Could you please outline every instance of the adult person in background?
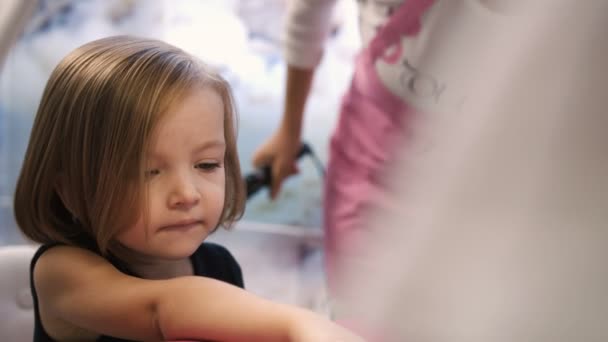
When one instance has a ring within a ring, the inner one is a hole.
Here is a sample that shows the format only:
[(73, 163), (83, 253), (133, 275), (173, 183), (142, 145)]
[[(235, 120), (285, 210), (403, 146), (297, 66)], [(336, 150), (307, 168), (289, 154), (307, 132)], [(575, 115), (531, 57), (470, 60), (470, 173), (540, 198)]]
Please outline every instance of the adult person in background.
[[(355, 71), (349, 88), (343, 98), (339, 121), (331, 139), (328, 166), (324, 192), (324, 217), (326, 270), (331, 291), (334, 286), (334, 271), (339, 259), (357, 251), (351, 246), (363, 229), (362, 221), (371, 207), (391, 205), (384, 173), (386, 166), (392, 162), (393, 148), (410, 130), (418, 114), (441, 113), (456, 115), (468, 94), (469, 74), (476, 66), (471, 62), (485, 53), (485, 42), (490, 38), (498, 17), (502, 15), (501, 0), (458, 0), (440, 1), (424, 0), (390, 1), (370, 0), (359, 2), (360, 29), (363, 46), (356, 60)], [(294, 0), (287, 12), (285, 48), (285, 57), (288, 65), (282, 121), (271, 137), (258, 148), (253, 158), (254, 166), (270, 165), (272, 169), (271, 197), (276, 198), (284, 178), (296, 172), (295, 158), (301, 143), (303, 116), (315, 69), (321, 60), (324, 41), (329, 30), (331, 13), (335, 0)], [(442, 56), (451, 56), (448, 65)]]

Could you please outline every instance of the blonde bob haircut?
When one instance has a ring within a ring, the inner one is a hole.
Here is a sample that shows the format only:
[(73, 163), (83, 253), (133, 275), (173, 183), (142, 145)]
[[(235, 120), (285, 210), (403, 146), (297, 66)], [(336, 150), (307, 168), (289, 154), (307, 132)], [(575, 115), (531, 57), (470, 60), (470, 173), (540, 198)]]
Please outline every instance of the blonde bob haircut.
[(146, 193), (144, 183), (144, 158), (152, 130), (174, 102), (179, 101), (196, 86), (215, 91), (223, 99), (224, 115), (226, 192), (224, 206), (219, 225), (229, 227), (243, 215), (245, 196), (236, 147), (236, 112), (230, 88), (227, 82), (197, 59), (181, 50), (161, 41), (124, 36), (116, 36), (97, 40), (81, 46), (65, 57), (53, 71), (47, 83), (36, 115), (21, 172), (17, 183), (14, 201), (14, 213), (19, 227), (28, 238), (38, 243), (60, 243), (80, 245), (83, 238), (93, 242), (103, 255), (111, 252), (116, 234), (136, 220)]

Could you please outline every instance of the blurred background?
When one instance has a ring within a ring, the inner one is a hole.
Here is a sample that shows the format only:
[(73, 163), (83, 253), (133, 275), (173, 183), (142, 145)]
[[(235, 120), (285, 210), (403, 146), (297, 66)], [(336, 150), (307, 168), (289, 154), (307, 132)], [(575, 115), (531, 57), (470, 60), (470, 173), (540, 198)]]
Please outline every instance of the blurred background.
[[(282, 105), (283, 82), (285, 71), (281, 48), (283, 15), (289, 0), (38, 0), (37, 7), (0, 70), (0, 245), (25, 243), (13, 220), (12, 197), (35, 113), (46, 81), (52, 70), (62, 57), (79, 45), (105, 36), (127, 34), (161, 39), (187, 50), (217, 68), (230, 82), (234, 91), (240, 118), (238, 145), (244, 174), (253, 171), (250, 161), (255, 148), (271, 133), (279, 121)], [(244, 218), (234, 231), (217, 233), (211, 240), (219, 241), (230, 248), (242, 265), (247, 287), (252, 291), (269, 298), (310, 307), (318, 311), (326, 311), (321, 249), (322, 236), (321, 227), (322, 176), (311, 159), (306, 157), (299, 162), (300, 173), (287, 181), (277, 201), (270, 201), (265, 189), (249, 199)], [(355, 1), (344, 0), (338, 3), (331, 36), (327, 43), (323, 62), (317, 70), (305, 118), (304, 138), (324, 165), (330, 133), (337, 118), (337, 107), (344, 89), (350, 79), (353, 58), (359, 43)]]

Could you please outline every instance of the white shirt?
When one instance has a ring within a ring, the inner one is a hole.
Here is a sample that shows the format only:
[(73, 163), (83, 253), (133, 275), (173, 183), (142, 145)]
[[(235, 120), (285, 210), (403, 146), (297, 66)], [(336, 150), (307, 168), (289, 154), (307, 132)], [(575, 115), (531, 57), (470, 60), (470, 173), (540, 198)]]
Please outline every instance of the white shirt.
[[(285, 40), (285, 57), (289, 65), (305, 68), (312, 68), (319, 64), (322, 54), (324, 41), (330, 29), (330, 24), (336, 0), (292, 0), (287, 10)], [(364, 45), (368, 43), (374, 35), (377, 28), (384, 24), (392, 12), (401, 4), (403, 0), (358, 0), (359, 23), (362, 41)]]
[[(403, 52), (399, 59), (388, 62), (384, 59), (379, 59), (376, 64), (378, 75), (388, 90), (400, 97), (416, 108), (431, 112), (452, 111), (459, 107), (467, 100), (471, 70), (478, 66), (474, 62), (487, 52), (488, 41), (494, 32), (502, 23), (504, 15), (511, 7), (503, 0), (454, 0), (444, 1), (438, 0), (423, 16), (421, 31), (414, 37), (402, 37)], [(287, 12), (285, 44), (285, 58), (289, 65), (305, 68), (317, 67), (322, 55), (324, 41), (329, 31), (335, 0), (293, 0)], [(399, 8), (403, 0), (367, 0), (358, 2), (360, 30), (363, 46), (369, 43), (378, 29), (388, 20), (390, 15)], [(442, 57), (450, 55), (449, 60)]]

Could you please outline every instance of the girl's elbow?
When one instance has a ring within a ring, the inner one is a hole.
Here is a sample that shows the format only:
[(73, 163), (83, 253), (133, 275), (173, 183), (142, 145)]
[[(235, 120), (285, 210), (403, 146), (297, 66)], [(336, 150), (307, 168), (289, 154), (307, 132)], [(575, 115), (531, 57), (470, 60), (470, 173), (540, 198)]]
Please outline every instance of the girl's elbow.
[(162, 318), (161, 309), (161, 305), (160, 300), (157, 300), (152, 303), (151, 308), (151, 315), (150, 313), (152, 330), (154, 334), (159, 341), (166, 341), (168, 340), (166, 335), (164, 326)]
[[(185, 307), (185, 297), (190, 297), (187, 295), (193, 293), (187, 289), (183, 288), (184, 283), (188, 284), (188, 280), (176, 278), (159, 284), (160, 286), (151, 306), (152, 310), (152, 322), (154, 330), (161, 341), (179, 340), (179, 335), (183, 334), (185, 321), (187, 321), (184, 316), (188, 311), (187, 304)], [(190, 298), (189, 303), (194, 299)]]

